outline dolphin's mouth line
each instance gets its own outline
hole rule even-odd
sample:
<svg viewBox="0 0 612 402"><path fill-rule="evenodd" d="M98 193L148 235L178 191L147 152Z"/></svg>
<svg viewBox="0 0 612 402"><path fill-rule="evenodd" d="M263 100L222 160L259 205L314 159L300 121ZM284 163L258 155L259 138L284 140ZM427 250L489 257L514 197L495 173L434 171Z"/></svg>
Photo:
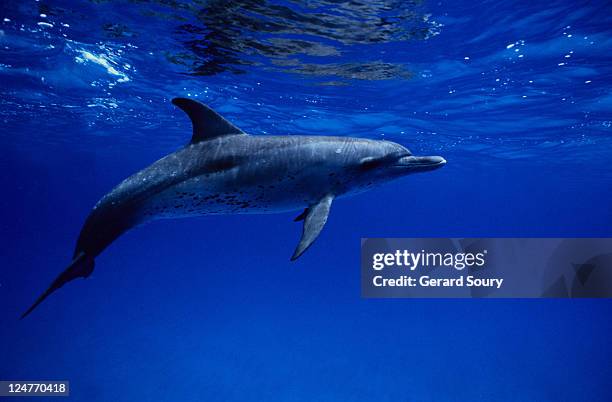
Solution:
<svg viewBox="0 0 612 402"><path fill-rule="evenodd" d="M448 162L444 158L437 156L427 156L421 157L413 156L410 156L399 159L396 163L392 165L393 167L404 168L428 168L439 167L444 165Z"/></svg>
<svg viewBox="0 0 612 402"><path fill-rule="evenodd" d="M446 164L446 161L442 162L432 163L421 163L401 164L396 164L390 166L394 167L428 167L441 166Z"/></svg>

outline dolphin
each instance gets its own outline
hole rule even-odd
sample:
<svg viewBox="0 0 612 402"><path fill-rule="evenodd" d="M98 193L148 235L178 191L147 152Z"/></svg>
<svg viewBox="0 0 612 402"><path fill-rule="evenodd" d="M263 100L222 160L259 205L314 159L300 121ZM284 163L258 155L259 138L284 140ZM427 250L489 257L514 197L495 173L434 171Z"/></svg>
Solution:
<svg viewBox="0 0 612 402"><path fill-rule="evenodd" d="M309 248L319 235L327 220L333 200L339 197L366 191L374 186L407 175L436 169L447 163L441 156L413 156L409 150L395 142L347 137L315 136L253 136L247 134L202 103L186 98L175 98L171 102L185 112L191 120L193 131L191 141L183 148L162 158L148 167L127 178L97 202L84 223L78 238L71 263L21 317L27 316L47 297L65 284L77 278L88 278L93 271L95 258L118 237L133 227L157 219L186 217L217 214L275 213L303 209L294 221L304 221L301 238L290 260L295 260Z"/></svg>

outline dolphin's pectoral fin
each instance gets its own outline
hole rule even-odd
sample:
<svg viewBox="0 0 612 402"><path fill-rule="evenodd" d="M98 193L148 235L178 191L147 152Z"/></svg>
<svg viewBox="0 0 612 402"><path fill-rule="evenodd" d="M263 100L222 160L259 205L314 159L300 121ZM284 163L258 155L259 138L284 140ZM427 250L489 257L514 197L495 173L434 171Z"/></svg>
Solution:
<svg viewBox="0 0 612 402"><path fill-rule="evenodd" d="M296 248L292 257L291 256L291 261L295 260L305 252L309 248L319 235L327 220L333 199L333 195L327 195L321 199L318 203L311 206L304 211L303 215L305 215L302 236L299 243ZM302 216L300 215L296 220Z"/></svg>
<svg viewBox="0 0 612 402"><path fill-rule="evenodd" d="M294 218L293 222L298 222L304 220L306 217L308 213L309 208L305 208L304 211Z"/></svg>
<svg viewBox="0 0 612 402"><path fill-rule="evenodd" d="M65 284L79 277L86 278L93 272L94 264L94 259L82 252L76 256L66 270L63 271L52 283L49 287L34 303L27 311L22 314L21 318L23 319L29 314L44 300L50 295Z"/></svg>
<svg viewBox="0 0 612 402"><path fill-rule="evenodd" d="M199 102L185 98L173 98L172 103L181 109L188 115L192 123L193 129L193 135L190 143L194 143L226 135L233 135L246 134L213 110L207 106Z"/></svg>

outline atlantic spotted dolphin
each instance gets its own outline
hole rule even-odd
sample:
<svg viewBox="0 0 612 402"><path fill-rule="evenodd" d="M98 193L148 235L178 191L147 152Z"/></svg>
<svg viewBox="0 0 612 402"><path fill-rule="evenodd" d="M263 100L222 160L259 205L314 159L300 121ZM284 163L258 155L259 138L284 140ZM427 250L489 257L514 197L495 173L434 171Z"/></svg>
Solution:
<svg viewBox="0 0 612 402"><path fill-rule="evenodd" d="M74 278L86 278L92 273L95 259L102 251L127 230L151 220L217 214L273 213L305 209L294 220L303 222L302 236L291 258L295 260L307 250L318 236L327 221L332 203L335 198L365 191L374 186L409 174L437 169L447 162L440 156L413 156L408 149L394 142L345 137L307 136L256 136L248 135L208 107L196 101L183 98L176 98L171 102L189 115L193 128L192 140L183 148L163 158L126 179L98 202L88 216L77 240L72 262L22 316L26 316L49 295Z"/></svg>

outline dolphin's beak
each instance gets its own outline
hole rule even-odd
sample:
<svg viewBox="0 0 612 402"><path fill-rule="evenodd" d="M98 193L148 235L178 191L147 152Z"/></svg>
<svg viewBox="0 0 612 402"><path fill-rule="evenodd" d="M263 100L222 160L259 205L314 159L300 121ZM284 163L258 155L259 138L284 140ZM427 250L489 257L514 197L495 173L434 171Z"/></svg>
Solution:
<svg viewBox="0 0 612 402"><path fill-rule="evenodd" d="M439 156L406 156L399 159L393 166L401 168L406 168L410 170L415 172L419 172L433 170L437 169L441 167L446 164L446 160Z"/></svg>

